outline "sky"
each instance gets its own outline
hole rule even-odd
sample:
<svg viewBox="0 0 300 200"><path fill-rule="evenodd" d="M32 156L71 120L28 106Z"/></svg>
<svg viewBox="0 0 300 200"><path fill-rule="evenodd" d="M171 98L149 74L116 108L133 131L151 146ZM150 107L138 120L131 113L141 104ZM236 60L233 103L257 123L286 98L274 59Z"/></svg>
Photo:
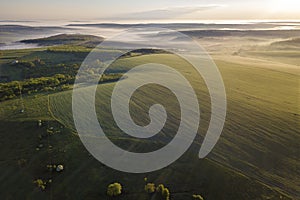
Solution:
<svg viewBox="0 0 300 200"><path fill-rule="evenodd" d="M96 20L106 22L149 21L147 22L158 21L186 21L209 20L300 20L300 0L253 0L249 1L237 0L147 0L58 0L1 0L0 15L0 20L68 20L72 21L89 20Z"/></svg>

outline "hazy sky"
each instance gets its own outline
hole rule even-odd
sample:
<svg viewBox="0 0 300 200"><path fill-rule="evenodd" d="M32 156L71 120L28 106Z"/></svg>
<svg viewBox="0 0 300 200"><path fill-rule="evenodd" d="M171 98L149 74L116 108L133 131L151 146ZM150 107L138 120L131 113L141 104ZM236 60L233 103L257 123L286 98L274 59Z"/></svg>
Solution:
<svg viewBox="0 0 300 200"><path fill-rule="evenodd" d="M119 21L134 21L138 20L142 21L161 20L169 21L190 20L227 20L268 19L285 20L289 19L300 20L300 0L253 0L249 1L237 0L50 0L1 0L0 15L0 20L39 20L43 19L88 20Z"/></svg>

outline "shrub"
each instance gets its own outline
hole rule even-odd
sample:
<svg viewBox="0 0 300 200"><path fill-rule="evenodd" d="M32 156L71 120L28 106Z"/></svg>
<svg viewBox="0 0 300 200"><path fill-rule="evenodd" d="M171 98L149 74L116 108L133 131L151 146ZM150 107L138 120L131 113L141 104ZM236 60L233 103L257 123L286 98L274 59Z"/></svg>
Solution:
<svg viewBox="0 0 300 200"><path fill-rule="evenodd" d="M107 189L107 195L111 197L117 196L121 194L122 192L122 187L120 183L112 183L114 184L110 184Z"/></svg>
<svg viewBox="0 0 300 200"><path fill-rule="evenodd" d="M161 199L165 200L169 200L170 198L170 194L169 189L164 186L163 184L159 184L157 188L156 187L156 191L161 198Z"/></svg>
<svg viewBox="0 0 300 200"><path fill-rule="evenodd" d="M155 191L155 184L153 183L147 183L145 186L145 191L150 194L154 193Z"/></svg>
<svg viewBox="0 0 300 200"><path fill-rule="evenodd" d="M47 183L41 179L38 179L33 182L37 185L37 188L38 186L41 190L45 190L46 186Z"/></svg>
<svg viewBox="0 0 300 200"><path fill-rule="evenodd" d="M161 193L161 194L163 198L163 200L169 200L170 196L170 192L169 192L168 188L164 188Z"/></svg>
<svg viewBox="0 0 300 200"><path fill-rule="evenodd" d="M163 191L164 187L164 185L163 184L159 184L157 188L156 189L157 192L160 193Z"/></svg>

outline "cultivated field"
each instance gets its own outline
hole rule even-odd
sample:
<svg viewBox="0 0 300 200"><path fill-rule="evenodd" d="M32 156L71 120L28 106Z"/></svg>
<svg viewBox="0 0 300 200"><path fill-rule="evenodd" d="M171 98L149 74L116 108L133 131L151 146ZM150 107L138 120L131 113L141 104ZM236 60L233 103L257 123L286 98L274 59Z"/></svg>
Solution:
<svg viewBox="0 0 300 200"><path fill-rule="evenodd" d="M0 199L42 199L46 198L61 199L106 199L106 186L112 182L120 182L124 187L124 195L119 199L150 199L144 192L144 177L157 184L162 183L170 189L172 199L191 199L191 194L202 194L206 200L221 199L296 199L300 197L299 127L300 115L300 92L299 88L300 68L299 49L286 43L285 49L278 49L273 40L266 39L259 43L248 37L243 46L238 38L228 37L222 40L217 37L211 40L197 39L209 52L217 65L223 78L226 90L228 106L224 130L214 150L205 159L199 160L197 156L203 138L208 127L210 116L210 98L204 81L187 62L172 54L158 53L121 58L110 67L120 72L141 64L155 62L168 65L181 72L192 85L198 97L201 113L200 127L194 143L188 151L177 161L164 169L148 174L127 174L115 171L98 162L85 149L77 135L72 116L72 90L60 91L44 91L23 96L23 101L18 97L0 103L0 125L1 141L0 168L1 172ZM166 88L155 85L144 86L135 93L131 100L130 106L132 117L137 124L144 125L149 124L148 108L155 103L161 103L166 107L168 119L163 130L150 140L130 138L122 133L113 120L110 105L110 98L115 82L99 84L96 96L96 108L99 121L107 135L113 142L130 151L145 152L160 148L169 142L176 133L180 116L178 100ZM76 63L84 58L86 51L56 52L50 52L43 48L31 50L2 51L1 68L7 75L14 74L11 78L15 80L22 80L22 69L15 67L7 68L9 62L15 59L31 60L37 56L54 66L59 63ZM32 182L38 178L51 179L53 183L44 191L40 191ZM62 163L66 169L61 173L48 172L46 165ZM39 128L36 120L43 120L43 125ZM54 133L50 136L42 136L50 130ZM20 112L23 102L25 112ZM37 148L42 143L43 147ZM60 73L66 73L61 69Z"/></svg>

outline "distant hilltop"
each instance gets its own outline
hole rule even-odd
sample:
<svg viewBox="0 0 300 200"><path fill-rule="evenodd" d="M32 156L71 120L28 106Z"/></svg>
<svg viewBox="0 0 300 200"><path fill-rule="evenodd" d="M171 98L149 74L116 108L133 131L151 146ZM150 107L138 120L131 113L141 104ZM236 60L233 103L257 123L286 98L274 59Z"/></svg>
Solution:
<svg viewBox="0 0 300 200"><path fill-rule="evenodd" d="M72 34L59 34L53 36L41 38L24 40L19 41L23 43L28 43L37 44L43 46L63 45L71 45L69 44L76 45L82 45L84 46L90 44L98 44L103 41L103 39L105 38L92 35Z"/></svg>

